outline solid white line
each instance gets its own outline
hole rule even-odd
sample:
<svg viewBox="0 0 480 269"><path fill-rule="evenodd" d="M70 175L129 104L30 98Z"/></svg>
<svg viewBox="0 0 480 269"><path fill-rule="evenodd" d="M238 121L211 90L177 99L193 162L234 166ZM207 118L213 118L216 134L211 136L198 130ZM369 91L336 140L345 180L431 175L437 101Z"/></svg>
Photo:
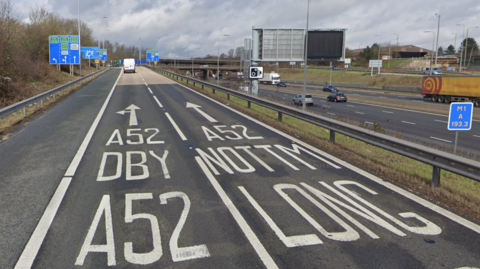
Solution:
<svg viewBox="0 0 480 269"><path fill-rule="evenodd" d="M479 234L480 234L480 225L459 216L433 203L411 193L378 177L355 166L319 149L296 138L274 128L247 115L204 95L178 83L177 84L183 87L191 92L209 100L251 121L300 145L343 166L348 169L371 180L372 181L389 189L439 214ZM443 115L421 112L416 113L429 114L439 116ZM412 111L409 110L393 108L397 110ZM171 81L176 83L174 80L167 78ZM381 107L383 106L369 105L372 106ZM388 107L383 107L389 109Z"/></svg>
<svg viewBox="0 0 480 269"><path fill-rule="evenodd" d="M394 114L394 112L388 111L383 111L381 112L392 114Z"/></svg>
<svg viewBox="0 0 480 269"><path fill-rule="evenodd" d="M416 123L409 122L405 121L400 121L403 123L404 123L412 125L416 125Z"/></svg>
<svg viewBox="0 0 480 269"><path fill-rule="evenodd" d="M49 203L29 240L16 264L15 269L26 268L31 268L41 246L51 225L65 194L83 156L100 121L109 102L119 80L122 74L121 71L118 77L97 116L91 126L89 130L72 161Z"/></svg>
<svg viewBox="0 0 480 269"><path fill-rule="evenodd" d="M105 101L103 105L88 132L76 154L65 174L65 177L73 177L80 162L83 157L87 147L102 117L114 91L119 80L123 72L121 72L117 79Z"/></svg>
<svg viewBox="0 0 480 269"><path fill-rule="evenodd" d="M436 122L447 123L448 123L448 121L436 120L435 119Z"/></svg>
<svg viewBox="0 0 480 269"><path fill-rule="evenodd" d="M445 142L452 143L452 141L447 140L439 138L433 137L429 137L432 139L433 139Z"/></svg>
<svg viewBox="0 0 480 269"><path fill-rule="evenodd" d="M71 177L64 177L61 181L43 214L41 218L23 251L15 266L15 269L31 268L41 246L62 201L72 179Z"/></svg>
<svg viewBox="0 0 480 269"><path fill-rule="evenodd" d="M355 113L364 115L366 113L355 111Z"/></svg>
<svg viewBox="0 0 480 269"><path fill-rule="evenodd" d="M166 113L165 113L167 117L179 135L183 141L186 141L187 139L183 133L172 118L171 117L167 111Z"/></svg>
<svg viewBox="0 0 480 269"><path fill-rule="evenodd" d="M274 261L246 221L216 179L211 173L202 159L198 156L196 156L195 159L221 199L229 211L252 246L262 261L266 268L278 268Z"/></svg>
<svg viewBox="0 0 480 269"><path fill-rule="evenodd" d="M155 100L159 106L159 107L163 108L162 104L160 103L156 96L153 96Z"/></svg>
<svg viewBox="0 0 480 269"><path fill-rule="evenodd" d="M152 90L148 87L147 87L150 93L153 94Z"/></svg>

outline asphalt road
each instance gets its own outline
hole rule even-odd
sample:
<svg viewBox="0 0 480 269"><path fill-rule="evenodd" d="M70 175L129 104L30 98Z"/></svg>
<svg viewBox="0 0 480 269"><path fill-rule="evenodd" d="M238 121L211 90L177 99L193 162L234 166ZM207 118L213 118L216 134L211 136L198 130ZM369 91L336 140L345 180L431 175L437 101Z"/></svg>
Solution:
<svg viewBox="0 0 480 269"><path fill-rule="evenodd" d="M430 100L423 100L423 98L415 96L405 96L371 92L355 91L345 91L347 96L357 95L366 98L373 97L385 99L385 105L381 106L351 102L341 103L328 102L325 98L314 98L314 105L308 108L313 111L332 118L339 118L353 124L362 124L372 127L375 123L388 134L413 142L435 148L452 152L455 144L455 132L447 130L448 116L389 107L389 103L409 99L416 102L420 106L425 102L430 102ZM457 149L458 153L480 156L480 132L479 121L474 120L470 131L462 131L458 132ZM285 92L278 92L267 89L260 89L260 96L284 102L290 104L293 98L296 94ZM322 90L318 88L309 88L309 93L314 93ZM448 112L449 106L446 104L439 104L444 106Z"/></svg>
<svg viewBox="0 0 480 269"><path fill-rule="evenodd" d="M119 69L114 69L22 127L9 138L0 143L0 159L1 181L0 268L92 268L327 268L456 268L479 266L480 254L477 249L480 238L480 226L431 203L326 153L205 97L142 67L134 74L121 74Z"/></svg>

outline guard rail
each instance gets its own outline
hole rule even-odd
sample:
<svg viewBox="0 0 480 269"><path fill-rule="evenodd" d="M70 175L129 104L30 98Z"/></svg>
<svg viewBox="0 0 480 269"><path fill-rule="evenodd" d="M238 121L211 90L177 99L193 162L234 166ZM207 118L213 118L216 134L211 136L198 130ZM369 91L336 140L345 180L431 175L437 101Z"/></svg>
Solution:
<svg viewBox="0 0 480 269"><path fill-rule="evenodd" d="M250 95L196 79L180 75L155 67L149 67L164 74L187 83L191 82L195 86L199 86L203 89L206 87L212 88L213 92L218 91L223 92L229 98L232 96L245 100L250 108L252 103L278 112L278 120L282 122L282 115L288 115L321 127L330 130L330 142L335 144L335 134L338 133L364 142L378 147L416 160L432 166L432 187L437 187L440 183L440 173L441 169L475 180L480 182L480 163L463 157L434 149L365 129L322 116L292 108L288 106L261 99Z"/></svg>
<svg viewBox="0 0 480 269"><path fill-rule="evenodd" d="M62 91L62 95L65 87L71 87L72 85L76 85L88 79L93 78L109 69L108 67L105 68L88 75L60 86L46 92L42 93L30 98L17 103L7 107L0 109L0 119L13 113L23 108L24 117L26 114L26 107L39 101L41 102L41 106L43 106L43 99L44 99L53 94L54 98L57 92Z"/></svg>

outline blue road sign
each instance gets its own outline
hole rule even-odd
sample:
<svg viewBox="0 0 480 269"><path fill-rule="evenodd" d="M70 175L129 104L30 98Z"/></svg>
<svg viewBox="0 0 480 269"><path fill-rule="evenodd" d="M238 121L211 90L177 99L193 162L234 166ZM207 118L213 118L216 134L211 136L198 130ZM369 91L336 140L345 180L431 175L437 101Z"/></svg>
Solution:
<svg viewBox="0 0 480 269"><path fill-rule="evenodd" d="M147 50L147 62L154 62L154 50Z"/></svg>
<svg viewBox="0 0 480 269"><path fill-rule="evenodd" d="M463 103L451 103L448 124L448 130L459 131L467 131L471 129L473 113L473 103L469 102Z"/></svg>
<svg viewBox="0 0 480 269"><path fill-rule="evenodd" d="M77 65L80 63L79 40L78 36L63 36L58 35L54 36L49 36L49 64L72 64Z"/></svg>
<svg viewBox="0 0 480 269"><path fill-rule="evenodd" d="M158 50L154 50L154 62L158 62L159 60L159 54Z"/></svg>
<svg viewBox="0 0 480 269"><path fill-rule="evenodd" d="M100 59L100 51L99 47L82 47L81 50L82 58L87 59Z"/></svg>
<svg viewBox="0 0 480 269"><path fill-rule="evenodd" d="M100 57L101 59L99 60L103 61L107 61L107 49L100 49Z"/></svg>

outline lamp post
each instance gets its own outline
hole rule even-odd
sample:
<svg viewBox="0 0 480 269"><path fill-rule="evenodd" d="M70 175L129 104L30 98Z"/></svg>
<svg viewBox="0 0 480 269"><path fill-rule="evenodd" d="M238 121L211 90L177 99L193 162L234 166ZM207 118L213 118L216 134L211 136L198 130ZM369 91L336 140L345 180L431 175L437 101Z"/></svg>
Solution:
<svg viewBox="0 0 480 269"><path fill-rule="evenodd" d="M380 43L381 43L381 35L376 35L374 36L378 36L380 37L380 41L378 44L378 61L380 61L381 47ZM380 64L378 67L378 74L380 74ZM373 66L372 69L373 71Z"/></svg>
<svg viewBox="0 0 480 269"><path fill-rule="evenodd" d="M141 65L141 37L139 37L139 65Z"/></svg>
<svg viewBox="0 0 480 269"><path fill-rule="evenodd" d="M437 35L436 45L435 58L435 67L437 67L438 50L439 37L440 21L441 16L439 14L435 14L438 18Z"/></svg>
<svg viewBox="0 0 480 269"><path fill-rule="evenodd" d="M217 48L218 46L217 57L217 85L219 82L219 55L220 57L219 52L219 41L221 36L230 36L228 35L219 35L218 37Z"/></svg>
<svg viewBox="0 0 480 269"><path fill-rule="evenodd" d="M397 53L398 54L399 39L399 34L397 33L395 33L393 34L397 36L396 41L396 43L395 56L398 57Z"/></svg>
<svg viewBox="0 0 480 269"><path fill-rule="evenodd" d="M454 47L456 50L456 45L457 33L451 33L455 35L454 43Z"/></svg>
<svg viewBox="0 0 480 269"><path fill-rule="evenodd" d="M194 76L194 57L192 57L192 79ZM198 48L194 48L198 50L199 49L201 48L199 46Z"/></svg>
<svg viewBox="0 0 480 269"><path fill-rule="evenodd" d="M79 46L79 74L80 78L82 76L81 67L81 43L80 24L80 0L77 1L78 7L78 36Z"/></svg>
<svg viewBox="0 0 480 269"><path fill-rule="evenodd" d="M433 31L424 31L424 33L432 33L433 35L432 47L432 51L430 65L430 75L432 75L432 68L433 56L433 52L435 41L435 32Z"/></svg>
<svg viewBox="0 0 480 269"><path fill-rule="evenodd" d="M309 0L307 2L307 14L306 29L305 36L306 34L305 42L304 63L304 72L303 91L303 96L304 100L302 103L302 109L305 110L306 110L306 101L305 103L306 97L306 82L307 66L307 62L308 42L308 35L309 11Z"/></svg>
<svg viewBox="0 0 480 269"><path fill-rule="evenodd" d="M460 54L460 65L459 72L461 72L462 68L462 61L463 57L464 45L462 45L461 48L462 48ZM463 26L463 33L462 37L465 38L465 25L463 24L458 24L455 26Z"/></svg>

